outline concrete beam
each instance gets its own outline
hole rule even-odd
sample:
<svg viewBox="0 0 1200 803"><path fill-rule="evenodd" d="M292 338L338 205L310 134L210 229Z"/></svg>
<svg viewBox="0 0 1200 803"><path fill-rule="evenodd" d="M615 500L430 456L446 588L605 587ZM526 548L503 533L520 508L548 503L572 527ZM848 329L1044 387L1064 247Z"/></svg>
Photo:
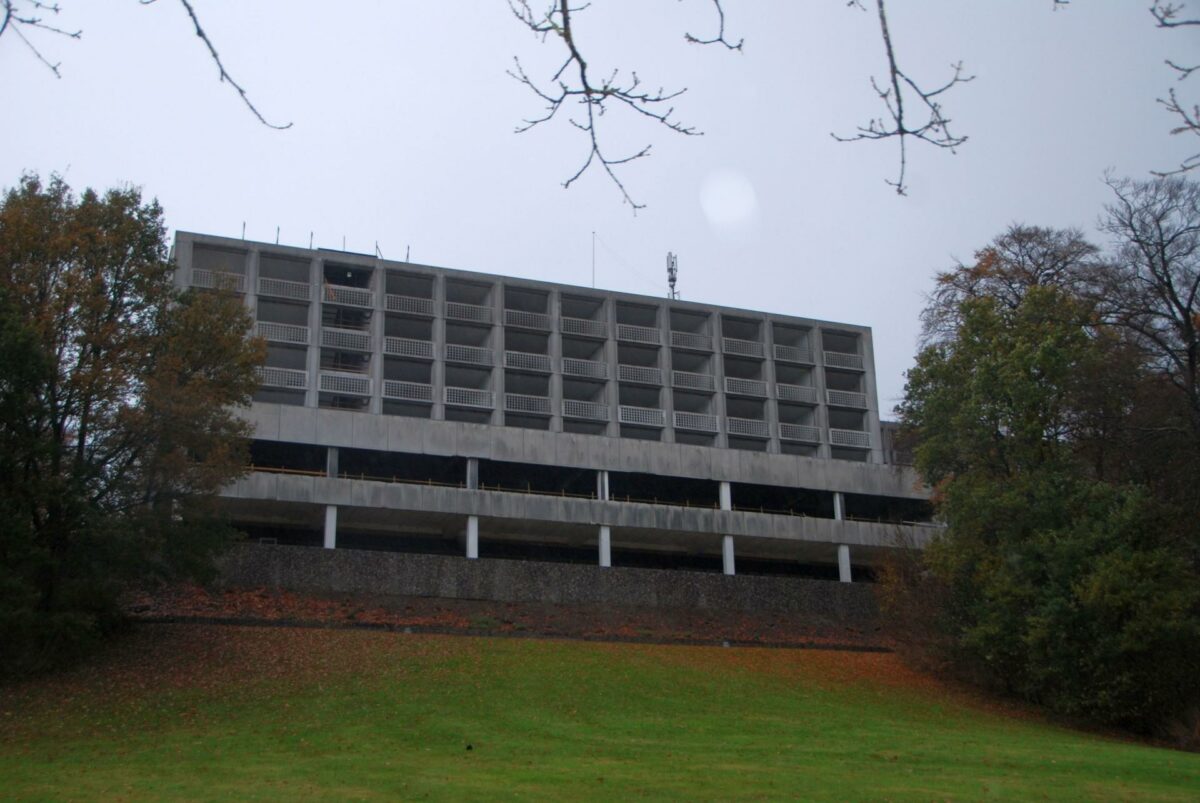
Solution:
<svg viewBox="0 0 1200 803"><path fill-rule="evenodd" d="M721 481L719 484L719 498L721 510L732 510L731 485L729 481Z"/></svg>
<svg viewBox="0 0 1200 803"><path fill-rule="evenodd" d="M725 535L722 540L722 550L723 572L726 575L732 576L736 574L735 567L734 544L733 536Z"/></svg>

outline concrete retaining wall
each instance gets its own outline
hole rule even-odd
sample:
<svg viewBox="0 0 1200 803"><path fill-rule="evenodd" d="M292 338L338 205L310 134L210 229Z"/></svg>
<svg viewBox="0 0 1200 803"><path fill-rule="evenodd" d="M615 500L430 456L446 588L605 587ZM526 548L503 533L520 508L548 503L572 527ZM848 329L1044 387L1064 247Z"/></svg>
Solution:
<svg viewBox="0 0 1200 803"><path fill-rule="evenodd" d="M471 560L448 556L253 544L235 547L221 562L222 582L231 587L266 587L317 593L353 593L486 600L504 602L538 602L660 608L792 612L816 623L836 624L861 628L873 626L877 618L876 602L870 586L800 578L743 575L735 576L683 571L591 566L574 564L492 559Z"/></svg>

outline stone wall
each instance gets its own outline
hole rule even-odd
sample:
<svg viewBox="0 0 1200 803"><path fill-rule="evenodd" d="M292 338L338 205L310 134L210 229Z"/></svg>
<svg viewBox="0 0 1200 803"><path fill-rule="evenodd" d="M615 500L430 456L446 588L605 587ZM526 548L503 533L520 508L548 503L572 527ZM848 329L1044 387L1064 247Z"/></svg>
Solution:
<svg viewBox="0 0 1200 803"><path fill-rule="evenodd" d="M242 544L226 555L221 564L221 581L229 587L265 587L314 593L359 594L475 599L504 602L535 602L651 608L702 609L795 613L815 623L869 628L876 623L877 609L871 586L791 577L738 575L733 577L710 573L496 559L469 560L450 556L254 544Z"/></svg>

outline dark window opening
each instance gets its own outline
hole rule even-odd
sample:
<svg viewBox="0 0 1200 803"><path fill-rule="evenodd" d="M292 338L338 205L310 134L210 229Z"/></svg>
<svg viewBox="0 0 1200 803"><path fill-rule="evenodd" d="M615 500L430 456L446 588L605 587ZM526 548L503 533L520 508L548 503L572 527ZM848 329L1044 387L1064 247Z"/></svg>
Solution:
<svg viewBox="0 0 1200 803"><path fill-rule="evenodd" d="M588 469L536 465L512 462L481 459L479 463L479 480L481 489L594 498L596 487L596 471Z"/></svg>
<svg viewBox="0 0 1200 803"><path fill-rule="evenodd" d="M833 493L828 491L742 483L731 483L732 507L737 510L789 515L801 515L834 519Z"/></svg>
<svg viewBox="0 0 1200 803"><path fill-rule="evenodd" d="M321 475L326 474L327 447L278 441L252 440L249 449L250 463L253 468L260 470L303 473Z"/></svg>
<svg viewBox="0 0 1200 803"><path fill-rule="evenodd" d="M610 496L613 500L656 504L701 507L716 509L719 505L719 484L711 480L675 477L629 472L615 472L609 471Z"/></svg>
<svg viewBox="0 0 1200 803"><path fill-rule="evenodd" d="M846 493L844 497L845 507L845 514L847 518L897 524L904 523L927 523L933 521L933 505L927 500Z"/></svg>
<svg viewBox="0 0 1200 803"><path fill-rule="evenodd" d="M339 476L346 478L393 482L441 485L461 487L465 485L466 471L466 459L458 457L443 457L377 450L342 448L339 452Z"/></svg>

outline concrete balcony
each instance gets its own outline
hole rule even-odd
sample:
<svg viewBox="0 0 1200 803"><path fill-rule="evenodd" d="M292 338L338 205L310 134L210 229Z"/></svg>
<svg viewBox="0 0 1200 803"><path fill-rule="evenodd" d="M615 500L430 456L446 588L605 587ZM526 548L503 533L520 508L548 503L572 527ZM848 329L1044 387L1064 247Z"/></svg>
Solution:
<svg viewBox="0 0 1200 803"><path fill-rule="evenodd" d="M657 328L624 324L617 324L617 340L621 341L659 346L662 342L661 331Z"/></svg>
<svg viewBox="0 0 1200 803"><path fill-rule="evenodd" d="M228 290L239 293L244 293L246 288L246 276L239 274L199 269L192 269L191 286L199 288Z"/></svg>
<svg viewBox="0 0 1200 803"><path fill-rule="evenodd" d="M736 418L731 417L726 419L728 434L732 435L764 439L770 439L770 430L768 422L763 420Z"/></svg>
<svg viewBox="0 0 1200 803"><path fill-rule="evenodd" d="M261 296L308 302L311 297L311 285L306 282L291 281L266 277L259 277L257 285L257 294Z"/></svg>
<svg viewBox="0 0 1200 803"><path fill-rule="evenodd" d="M505 393L504 408L506 412L511 412L544 416L551 416L551 400L547 397L509 393Z"/></svg>
<svg viewBox="0 0 1200 803"><path fill-rule="evenodd" d="M445 344L445 358L447 362L491 367L494 362L494 352L490 348L456 344Z"/></svg>
<svg viewBox="0 0 1200 803"><path fill-rule="evenodd" d="M384 337L384 355L416 359L429 360L434 359L434 346L430 341L396 337Z"/></svg>
<svg viewBox="0 0 1200 803"><path fill-rule="evenodd" d="M713 375L681 371L671 371L672 386L676 388L704 392L715 392L717 384Z"/></svg>
<svg viewBox="0 0 1200 803"><path fill-rule="evenodd" d="M265 339L269 342L297 345L308 345L310 335L308 326L303 326L263 321L257 321L255 325L255 334Z"/></svg>
<svg viewBox="0 0 1200 803"><path fill-rule="evenodd" d="M541 313L509 309L504 309L504 326L547 332L551 331L551 319L549 315Z"/></svg>
<svg viewBox="0 0 1200 803"><path fill-rule="evenodd" d="M744 340L735 338L725 337L722 340L722 348L724 353L728 354L758 358L764 358L765 354L765 347L763 343L755 341Z"/></svg>
<svg viewBox="0 0 1200 803"><path fill-rule="evenodd" d="M490 325L493 320L493 311L491 307L458 302L445 302L445 317L449 319Z"/></svg>
<svg viewBox="0 0 1200 803"><path fill-rule="evenodd" d="M564 418L581 419L595 421L609 421L609 408L606 403L571 399L563 399L562 404L562 414Z"/></svg>
<svg viewBox="0 0 1200 803"><path fill-rule="evenodd" d="M607 339L608 327L607 322L580 318L562 317L560 321L560 331L564 334L600 339Z"/></svg>
<svg viewBox="0 0 1200 803"><path fill-rule="evenodd" d="M862 355L838 352L824 351L824 366L829 367L861 371L864 371L864 361Z"/></svg>
<svg viewBox="0 0 1200 803"><path fill-rule="evenodd" d="M509 369L529 371L539 373L552 373L552 361L548 355L533 353L513 351L504 351L504 367Z"/></svg>
<svg viewBox="0 0 1200 803"><path fill-rule="evenodd" d="M433 403L433 387L428 384L394 380L383 380L383 397L390 400L427 403Z"/></svg>
<svg viewBox="0 0 1200 803"><path fill-rule="evenodd" d="M830 428L829 432L830 436L830 445L837 446L867 449L871 448L871 439L869 433L861 431L837 429Z"/></svg>
<svg viewBox="0 0 1200 803"><path fill-rule="evenodd" d="M847 407L861 409L865 409L868 407L866 394L859 392L846 391L829 389L826 392L827 404L834 406Z"/></svg>
<svg viewBox="0 0 1200 803"><path fill-rule="evenodd" d="M562 375L569 376L603 380L608 378L607 364L606 362L563 357L562 362Z"/></svg>
<svg viewBox="0 0 1200 803"><path fill-rule="evenodd" d="M435 304L434 299L401 295L387 294L385 298L385 311L430 318L435 317Z"/></svg>
<svg viewBox="0 0 1200 803"><path fill-rule="evenodd" d="M494 405L494 393L489 390L455 387L444 387L444 399L446 404L451 406L484 409L492 409Z"/></svg>
<svg viewBox="0 0 1200 803"><path fill-rule="evenodd" d="M321 346L333 349L368 353L372 351L372 339L370 334L362 331L330 327L322 327L321 334Z"/></svg>
<svg viewBox="0 0 1200 803"><path fill-rule="evenodd" d="M325 283L322 290L323 301L330 304L360 308L374 308L374 292L368 289L351 287Z"/></svg>
<svg viewBox="0 0 1200 803"><path fill-rule="evenodd" d="M677 411L673 413L674 428L678 430L694 431L715 434L719 431L717 416L709 414L681 411Z"/></svg>
<svg viewBox="0 0 1200 803"><path fill-rule="evenodd" d="M814 405L818 403L818 396L817 389L813 387L780 383L776 383L776 396L780 400L797 402Z"/></svg>
<svg viewBox="0 0 1200 803"><path fill-rule="evenodd" d="M665 426L665 411L661 409L621 405L619 409L619 423L626 424L660 428Z"/></svg>
<svg viewBox="0 0 1200 803"><path fill-rule="evenodd" d="M806 346L794 346L779 344L774 344L774 357L776 361L801 364L813 364L813 357L811 349Z"/></svg>
<svg viewBox="0 0 1200 803"><path fill-rule="evenodd" d="M780 433L780 438L783 440L806 443L817 444L821 442L821 432L819 427L809 425L786 423L780 423L779 427Z"/></svg>
<svg viewBox="0 0 1200 803"><path fill-rule="evenodd" d="M725 377L725 390L727 394L760 398L767 398L768 395L766 382L760 380L746 379L734 377Z"/></svg>
<svg viewBox="0 0 1200 803"><path fill-rule="evenodd" d="M308 376L306 371L302 370L281 368L268 366L258 366L256 371L263 387L299 390L307 390Z"/></svg>
<svg viewBox="0 0 1200 803"><path fill-rule="evenodd" d="M319 378L319 391L324 392L341 395L370 396L372 383L370 378L359 374L329 371L321 371Z"/></svg>
<svg viewBox="0 0 1200 803"><path fill-rule="evenodd" d="M712 352L713 348L713 341L712 336L705 334L675 331L670 331L670 343L673 348L685 349L695 351Z"/></svg>
<svg viewBox="0 0 1200 803"><path fill-rule="evenodd" d="M622 382L656 386L662 386L662 370L656 367L627 365L621 364L618 368L618 380Z"/></svg>

